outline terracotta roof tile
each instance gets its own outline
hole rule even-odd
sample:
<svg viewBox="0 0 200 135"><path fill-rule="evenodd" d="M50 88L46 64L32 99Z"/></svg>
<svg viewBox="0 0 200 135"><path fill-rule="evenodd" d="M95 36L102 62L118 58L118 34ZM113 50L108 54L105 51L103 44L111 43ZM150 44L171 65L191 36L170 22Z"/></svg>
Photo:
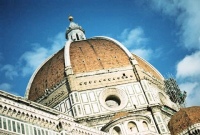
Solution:
<svg viewBox="0 0 200 135"><path fill-rule="evenodd" d="M134 57L137 61L140 67L141 68L146 72L148 72L153 75L153 76L159 80L161 80L162 82L163 78L155 71L156 70L152 68L149 64L149 63L146 62L139 57L137 55L133 54Z"/></svg>
<svg viewBox="0 0 200 135"><path fill-rule="evenodd" d="M72 68L75 74L77 73L88 72L98 70L114 68L123 67L130 65L130 62L128 57L126 53L117 45L113 42L108 40L102 39L87 39L89 40L78 42L73 42L70 46L70 57Z"/></svg>
<svg viewBox="0 0 200 135"><path fill-rule="evenodd" d="M48 89L52 87L60 82L65 78L64 71L64 48L58 52L42 66L37 73L34 78L30 88L29 93L28 99L34 101L35 101L44 94L46 89L48 88Z"/></svg>
<svg viewBox="0 0 200 135"><path fill-rule="evenodd" d="M178 111L178 112L173 115L169 123L168 122L168 127L172 135L175 135L182 132L184 130L193 125L197 123L200 123L200 108L199 106L195 106L193 107L183 108Z"/></svg>

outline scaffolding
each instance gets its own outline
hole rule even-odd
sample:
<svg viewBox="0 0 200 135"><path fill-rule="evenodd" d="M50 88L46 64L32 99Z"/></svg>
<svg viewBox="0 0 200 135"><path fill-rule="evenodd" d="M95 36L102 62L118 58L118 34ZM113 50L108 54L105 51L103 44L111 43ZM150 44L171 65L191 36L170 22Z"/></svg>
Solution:
<svg viewBox="0 0 200 135"><path fill-rule="evenodd" d="M182 92L176 82L175 79L171 78L170 78L168 79L167 79L164 81L165 85L165 91L169 96L171 101L175 103L177 103L181 105L184 105L185 103L185 101L187 94L185 91Z"/></svg>

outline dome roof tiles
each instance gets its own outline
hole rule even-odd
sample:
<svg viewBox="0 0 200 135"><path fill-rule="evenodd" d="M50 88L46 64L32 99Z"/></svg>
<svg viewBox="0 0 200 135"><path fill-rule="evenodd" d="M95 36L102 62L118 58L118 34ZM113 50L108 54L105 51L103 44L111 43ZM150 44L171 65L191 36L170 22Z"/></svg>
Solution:
<svg viewBox="0 0 200 135"><path fill-rule="evenodd" d="M200 108L199 106L195 106L193 107L183 108L178 111L178 112L173 115L169 123L168 124L168 128L169 128L172 135L176 135L176 134L180 133L191 126L197 123L200 123Z"/></svg>
<svg viewBox="0 0 200 135"><path fill-rule="evenodd" d="M72 42L70 46L70 59L72 68L74 73L88 72L98 70L114 68L123 67L130 65L131 65L129 58L125 52L117 45L113 42L108 40L102 39L90 39L79 42Z"/></svg>
<svg viewBox="0 0 200 135"><path fill-rule="evenodd" d="M51 88L55 85L62 81L65 77L64 73L65 69L64 64L64 48L59 51L51 58L47 61L45 63L38 71L34 77L34 78L31 84L28 96L29 101L30 100L35 101L45 93L45 90Z"/></svg>
<svg viewBox="0 0 200 135"><path fill-rule="evenodd" d="M161 75L159 71L158 72L156 68L155 68L149 63L143 59L138 56L134 54L133 55L134 57L138 63L140 67L141 68L146 72L150 73L151 74L156 78L159 80L162 80L160 81L164 80L164 77Z"/></svg>

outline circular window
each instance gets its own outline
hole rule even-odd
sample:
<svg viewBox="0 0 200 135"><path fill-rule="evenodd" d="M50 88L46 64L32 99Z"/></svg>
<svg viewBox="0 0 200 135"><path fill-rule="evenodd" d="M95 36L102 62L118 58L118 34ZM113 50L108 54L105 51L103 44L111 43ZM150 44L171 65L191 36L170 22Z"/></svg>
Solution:
<svg viewBox="0 0 200 135"><path fill-rule="evenodd" d="M109 107L114 108L120 106L121 102L121 100L119 99L120 98L114 95L109 95L111 96L108 96L105 100L106 105Z"/></svg>
<svg viewBox="0 0 200 135"><path fill-rule="evenodd" d="M121 90L114 88L108 88L110 89L106 89L102 91L99 98L100 102L104 108L108 109L109 110L119 110L125 107L128 101L128 97L127 99L126 94L123 90Z"/></svg>

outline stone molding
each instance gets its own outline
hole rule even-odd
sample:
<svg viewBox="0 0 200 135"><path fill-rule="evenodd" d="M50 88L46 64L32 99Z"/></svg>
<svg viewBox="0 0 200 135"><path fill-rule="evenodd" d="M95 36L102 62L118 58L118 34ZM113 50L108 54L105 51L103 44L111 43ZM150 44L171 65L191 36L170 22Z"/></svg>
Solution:
<svg viewBox="0 0 200 135"><path fill-rule="evenodd" d="M84 133L88 135L108 135L108 134L79 124L75 122L73 118L68 116L65 114L50 108L31 101L29 101L21 97L16 97L12 95L2 91L0 91L0 114L3 116L18 120L27 123L39 126L43 128L50 129L57 132L60 132L64 130L68 132L74 134L72 133L80 134Z"/></svg>

